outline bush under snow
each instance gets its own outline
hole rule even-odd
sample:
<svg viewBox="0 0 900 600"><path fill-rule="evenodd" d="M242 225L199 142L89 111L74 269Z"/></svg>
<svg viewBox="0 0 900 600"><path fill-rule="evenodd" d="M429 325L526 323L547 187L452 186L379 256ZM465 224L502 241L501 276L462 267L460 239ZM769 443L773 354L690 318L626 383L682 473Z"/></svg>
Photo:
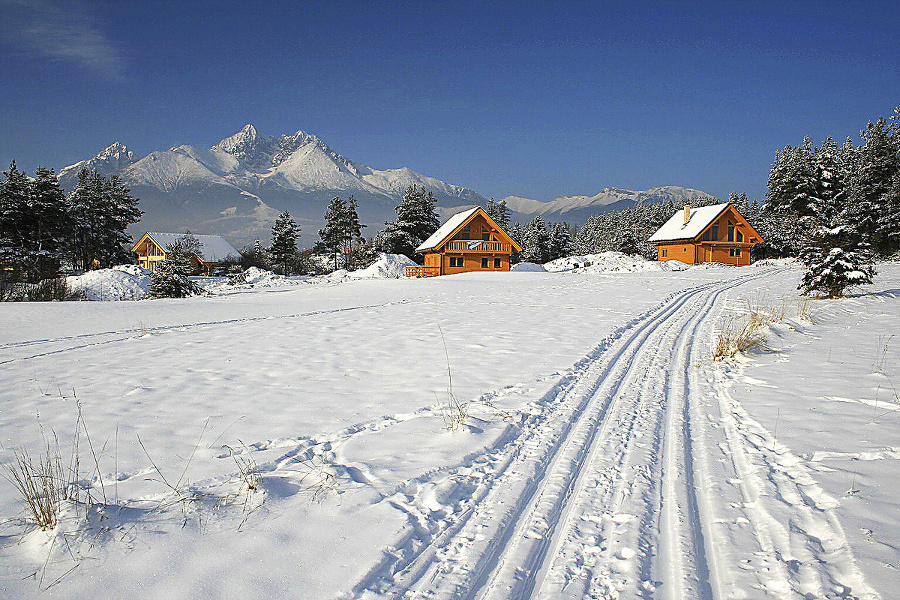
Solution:
<svg viewBox="0 0 900 600"><path fill-rule="evenodd" d="M136 265L122 265L107 269L101 269L87 272L81 275L67 277L67 284L73 295L92 301L140 300L149 297L149 293L151 282L149 271Z"/></svg>

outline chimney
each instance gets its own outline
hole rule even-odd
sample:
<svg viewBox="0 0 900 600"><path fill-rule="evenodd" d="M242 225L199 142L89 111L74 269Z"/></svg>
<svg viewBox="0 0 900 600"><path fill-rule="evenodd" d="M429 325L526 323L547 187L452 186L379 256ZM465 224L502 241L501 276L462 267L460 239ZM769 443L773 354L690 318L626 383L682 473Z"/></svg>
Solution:
<svg viewBox="0 0 900 600"><path fill-rule="evenodd" d="M684 225L687 225L690 220L690 213L691 209L690 205L685 205L684 208Z"/></svg>

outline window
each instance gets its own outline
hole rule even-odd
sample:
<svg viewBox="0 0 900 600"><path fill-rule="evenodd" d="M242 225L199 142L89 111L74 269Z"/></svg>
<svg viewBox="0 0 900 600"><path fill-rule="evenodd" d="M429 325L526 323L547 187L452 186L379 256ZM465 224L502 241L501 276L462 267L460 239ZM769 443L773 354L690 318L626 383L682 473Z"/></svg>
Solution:
<svg viewBox="0 0 900 600"><path fill-rule="evenodd" d="M450 257L450 267L463 267L463 258L461 257Z"/></svg>
<svg viewBox="0 0 900 600"><path fill-rule="evenodd" d="M665 248L661 250L661 256L663 257L667 257L667 248L666 250Z"/></svg>
<svg viewBox="0 0 900 600"><path fill-rule="evenodd" d="M732 248L729 252L731 257L740 257L741 255L741 250L736 248Z"/></svg>
<svg viewBox="0 0 900 600"><path fill-rule="evenodd" d="M501 259L499 258L495 258L494 261L494 268L498 269L501 268Z"/></svg>
<svg viewBox="0 0 900 600"><path fill-rule="evenodd" d="M733 226L729 226L727 230L727 238L729 242L734 242L735 240L735 229Z"/></svg>
<svg viewBox="0 0 900 600"><path fill-rule="evenodd" d="M744 237L742 232L738 229L735 234L735 240L738 242L742 242L744 241Z"/></svg>
<svg viewBox="0 0 900 600"><path fill-rule="evenodd" d="M713 225L710 229L710 239L713 241L718 241L719 239L719 231L718 225Z"/></svg>
<svg viewBox="0 0 900 600"><path fill-rule="evenodd" d="M486 258L482 258L481 262L481 266L483 269L487 269L488 267L488 258L484 257Z"/></svg>

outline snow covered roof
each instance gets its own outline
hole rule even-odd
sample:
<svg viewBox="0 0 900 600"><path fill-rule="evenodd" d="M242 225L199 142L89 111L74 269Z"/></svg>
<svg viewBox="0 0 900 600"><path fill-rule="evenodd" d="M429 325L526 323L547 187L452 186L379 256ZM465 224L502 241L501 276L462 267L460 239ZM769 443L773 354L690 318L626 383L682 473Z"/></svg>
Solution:
<svg viewBox="0 0 900 600"><path fill-rule="evenodd" d="M479 209L479 206L471 209L452 215L446 222L416 249L417 253L432 249L439 245L442 241L451 235L455 229L461 225Z"/></svg>
<svg viewBox="0 0 900 600"><path fill-rule="evenodd" d="M192 234L201 244L201 248L199 258L204 262L221 262L229 256L237 258L240 257L240 253L228 242L222 236L214 235L200 235ZM182 233L148 232L144 234L149 236L163 249L185 235Z"/></svg>
<svg viewBox="0 0 900 600"><path fill-rule="evenodd" d="M702 233L704 229L719 217L731 204L725 203L708 206L691 208L688 222L684 223L684 210L679 210L661 227L649 238L648 242L655 242L693 239Z"/></svg>

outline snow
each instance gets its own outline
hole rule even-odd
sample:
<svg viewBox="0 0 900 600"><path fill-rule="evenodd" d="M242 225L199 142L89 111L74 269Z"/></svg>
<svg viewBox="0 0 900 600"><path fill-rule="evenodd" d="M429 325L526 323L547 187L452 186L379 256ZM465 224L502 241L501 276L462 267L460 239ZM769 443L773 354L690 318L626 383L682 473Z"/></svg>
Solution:
<svg viewBox="0 0 900 600"><path fill-rule="evenodd" d="M709 198L709 194L693 189L676 186L661 186L642 191L625 190L616 188L606 188L592 196L560 196L551 201L547 202L512 196L502 198L512 210L526 214L553 214L564 215L570 211L592 207L604 207L623 202L637 203L646 202L660 202L671 199L676 205L687 203L700 198Z"/></svg>
<svg viewBox="0 0 900 600"><path fill-rule="evenodd" d="M724 212L729 205L725 203L690 209L690 217L687 223L684 222L684 210L679 210L658 230L648 239L650 243L656 242L692 239L697 236L720 215Z"/></svg>
<svg viewBox="0 0 900 600"><path fill-rule="evenodd" d="M797 263L655 271L634 258L606 253L557 261L555 272L466 273L450 277L392 279L404 261L385 255L369 275L342 272L328 277L282 278L254 270L242 286L210 285L210 296L130 302L0 303L0 460L7 462L16 447L39 453L43 436L57 435L66 465L81 404L81 484L95 498L91 510L69 504L57 530L30 529L11 485L0 485L0 589L5 597L325 598L462 597L642 598L652 596L695 598L890 598L898 584L900 415L898 341L900 264L883 264L867 292L841 300L811 300L811 320L797 314ZM771 324L764 348L725 362L710 358L717 327L746 316L748 304L789 304L784 322ZM236 458L257 466L257 492L249 488ZM447 411L452 394L466 414L456 428ZM132 266L121 275L141 276Z"/></svg>
<svg viewBox="0 0 900 600"><path fill-rule="evenodd" d="M357 277L388 278L396 278L405 277L405 269L409 266L416 266L416 263L404 255L388 254L381 254L375 263L364 269L356 271L352 274Z"/></svg>
<svg viewBox="0 0 900 600"><path fill-rule="evenodd" d="M523 262L515 264L511 267L511 271L518 272L546 272L549 270L542 265L530 262Z"/></svg>
<svg viewBox="0 0 900 600"><path fill-rule="evenodd" d="M479 209L476 207L452 215L447 221L426 240L416 248L417 252L433 249L453 233L454 230L461 225L474 213Z"/></svg>
<svg viewBox="0 0 900 600"><path fill-rule="evenodd" d="M84 300L97 301L140 300L149 297L150 283L150 272L136 265L123 265L108 269L101 269L87 272L83 275L67 277L67 283L71 292L78 296L83 296Z"/></svg>
<svg viewBox="0 0 900 600"><path fill-rule="evenodd" d="M691 266L679 261L652 261L638 255L629 255L614 251L608 251L602 253L572 256L558 259L547 263L543 266L547 271L556 272L577 269L581 272L592 273L629 273L647 271L679 271L691 268L717 268L723 265L701 265Z"/></svg>

